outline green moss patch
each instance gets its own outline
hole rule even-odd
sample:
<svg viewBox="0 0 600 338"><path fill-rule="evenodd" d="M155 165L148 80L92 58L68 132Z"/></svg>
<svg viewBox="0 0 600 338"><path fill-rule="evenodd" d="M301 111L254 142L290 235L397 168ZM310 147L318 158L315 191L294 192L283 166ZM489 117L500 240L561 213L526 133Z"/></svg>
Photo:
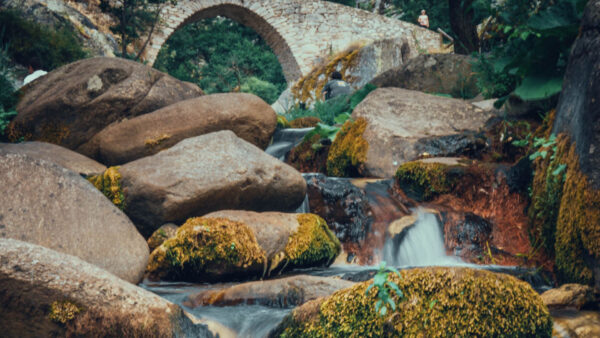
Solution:
<svg viewBox="0 0 600 338"><path fill-rule="evenodd" d="M119 166L109 168L102 174L89 177L87 179L108 198L118 207L122 210L125 208L125 199L121 184L121 176L119 172Z"/></svg>
<svg viewBox="0 0 600 338"><path fill-rule="evenodd" d="M350 288L338 291L318 305L311 303L292 312L277 330L281 337L495 337L551 337L552 329L552 320L548 310L537 293L527 284L511 276L466 268L425 268L401 271L402 278L390 274L390 280L396 283L405 296L401 299L392 291L392 299L397 305L397 311L390 311L382 317L375 312L376 292L370 292L368 296L365 291L373 281L360 283Z"/></svg>
<svg viewBox="0 0 600 338"><path fill-rule="evenodd" d="M226 280L240 276L247 278L258 277L263 273L266 262L266 253L259 245L252 231L247 225L222 218L191 218L178 229L176 236L167 240L159 247L152 252L147 269L150 277L170 280L203 281L213 281Z"/></svg>
<svg viewBox="0 0 600 338"><path fill-rule="evenodd" d="M363 137L368 122L364 118L360 118L355 121L346 121L337 135L329 151L327 162L327 172L330 176L347 177L359 176L360 168L366 161L367 157L368 143Z"/></svg>
<svg viewBox="0 0 600 338"><path fill-rule="evenodd" d="M288 242L284 251L287 259L289 267L308 267L328 265L332 263L339 254L341 250L340 242L328 227L327 223L320 217L314 214L300 214L297 218L299 223L299 227L296 233L289 237Z"/></svg>
<svg viewBox="0 0 600 338"><path fill-rule="evenodd" d="M456 185L460 175L450 166L439 163L427 163L415 161L405 163L398 168L395 175L398 183L403 190L413 197L419 200L430 200L439 195L451 192Z"/></svg>

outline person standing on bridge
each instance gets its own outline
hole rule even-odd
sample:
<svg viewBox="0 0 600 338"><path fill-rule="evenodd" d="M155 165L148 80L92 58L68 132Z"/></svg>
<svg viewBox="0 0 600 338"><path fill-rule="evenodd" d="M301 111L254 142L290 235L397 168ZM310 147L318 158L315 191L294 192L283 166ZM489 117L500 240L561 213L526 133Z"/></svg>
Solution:
<svg viewBox="0 0 600 338"><path fill-rule="evenodd" d="M338 96L351 94L352 89L348 83L342 80L342 76L340 72L334 71L331 75L331 79L324 87L322 91L325 100L333 99Z"/></svg>
<svg viewBox="0 0 600 338"><path fill-rule="evenodd" d="M428 28L430 27L429 23L429 19L427 15L425 10L424 9L421 11L421 15L418 17L418 21L419 25L423 27Z"/></svg>

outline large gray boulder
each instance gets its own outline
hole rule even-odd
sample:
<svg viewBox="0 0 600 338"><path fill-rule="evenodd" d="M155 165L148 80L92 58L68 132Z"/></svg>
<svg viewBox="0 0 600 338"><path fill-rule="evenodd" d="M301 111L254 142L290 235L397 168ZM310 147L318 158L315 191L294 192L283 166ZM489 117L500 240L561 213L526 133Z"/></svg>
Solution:
<svg viewBox="0 0 600 338"><path fill-rule="evenodd" d="M51 162L85 176L101 174L106 170L105 166L87 157L66 148L49 143L33 141L34 142L12 143L0 143L0 153L11 153L24 154L36 159L40 159Z"/></svg>
<svg viewBox="0 0 600 338"><path fill-rule="evenodd" d="M128 218L92 185L76 173L49 162L24 155L0 152L0 180L4 186L0 197L0 238L12 238L44 246L68 254L73 255L102 268L129 282L136 283L141 280L149 255L148 245Z"/></svg>
<svg viewBox="0 0 600 338"><path fill-rule="evenodd" d="M181 308L150 292L120 279L106 271L72 256L57 252L40 246L11 239L0 239L0 321L3 337L56 337L60 336L93 337L214 337L204 325L194 325L185 315Z"/></svg>
<svg viewBox="0 0 600 338"><path fill-rule="evenodd" d="M203 93L196 85L178 80L143 64L119 58L98 57L78 61L59 68L22 88L23 95L17 106L18 114L8 127L8 132L14 140L23 137L27 140L46 141L72 149L76 149L105 127L113 122L147 113L182 100L199 96Z"/></svg>
<svg viewBox="0 0 600 338"><path fill-rule="evenodd" d="M112 124L94 136L90 142L80 147L79 151L108 165L114 165L126 163L143 157L152 155L171 147L184 139L222 130L231 130L239 137L263 149L267 146L276 127L277 117L271 106L255 95L243 93L225 93L204 96L179 102L160 109L154 112Z"/></svg>
<svg viewBox="0 0 600 338"><path fill-rule="evenodd" d="M352 115L353 120L365 119L366 127L362 136L368 145L365 162L361 171L364 176L385 177L392 177L399 165L417 158L424 153L440 157L451 156L468 152L477 147L477 138L472 134L483 128L486 121L493 115L462 100L430 95L415 91L397 88L380 88L370 93L355 109Z"/></svg>
<svg viewBox="0 0 600 338"><path fill-rule="evenodd" d="M475 74L472 70L472 64L474 60L470 56L455 54L423 54L408 60L400 66L386 71L374 78L371 83L379 87L394 87L407 89L429 93L440 93L447 94L457 97L469 98L474 97L479 94L479 90L476 84L476 79Z"/></svg>
<svg viewBox="0 0 600 338"><path fill-rule="evenodd" d="M306 190L306 184L300 173L291 167L267 154L255 146L239 138L232 131L220 131L184 140L174 146L155 155L134 161L120 167L123 191L125 198L125 211L138 227L144 236L150 236L152 232L165 223L170 222L181 224L189 217L200 216L212 211L227 209L238 209L260 211L294 211L303 201Z"/></svg>

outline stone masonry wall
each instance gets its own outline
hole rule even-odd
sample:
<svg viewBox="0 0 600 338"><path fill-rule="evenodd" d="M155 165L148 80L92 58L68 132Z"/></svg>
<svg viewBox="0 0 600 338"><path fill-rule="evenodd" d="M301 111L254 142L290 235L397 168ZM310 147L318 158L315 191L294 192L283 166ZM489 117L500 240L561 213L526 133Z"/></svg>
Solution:
<svg viewBox="0 0 600 338"><path fill-rule="evenodd" d="M344 50L354 43L366 44L387 39L407 38L410 48L409 57L413 57L421 53L441 51L442 39L438 33L419 27L413 24L385 17L362 10L325 1L289 0L179 0L175 6L164 7L162 15L164 24L161 30L154 34L145 58L150 64L154 62L163 44L175 30L194 21L219 15L239 22L253 29L266 41L276 54L281 64L288 83L292 83L310 72L312 68L328 56Z"/></svg>

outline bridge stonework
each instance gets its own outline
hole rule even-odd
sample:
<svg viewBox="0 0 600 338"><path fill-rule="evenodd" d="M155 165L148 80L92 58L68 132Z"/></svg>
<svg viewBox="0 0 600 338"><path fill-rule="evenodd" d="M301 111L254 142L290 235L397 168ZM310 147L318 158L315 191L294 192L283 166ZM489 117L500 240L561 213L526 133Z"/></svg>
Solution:
<svg viewBox="0 0 600 338"><path fill-rule="evenodd" d="M227 17L253 29L265 40L277 56L288 83L292 83L310 72L323 58L344 50L354 44L359 43L366 44L382 40L404 38L410 46L409 57L413 57L424 51L430 52L440 50L442 45L442 38L439 34L412 24L335 3L323 1L291 0L179 0L177 4L165 7L161 14L162 21L161 28L151 39L145 58L149 63L153 64L162 46L172 33L185 25L201 19L219 16Z"/></svg>

